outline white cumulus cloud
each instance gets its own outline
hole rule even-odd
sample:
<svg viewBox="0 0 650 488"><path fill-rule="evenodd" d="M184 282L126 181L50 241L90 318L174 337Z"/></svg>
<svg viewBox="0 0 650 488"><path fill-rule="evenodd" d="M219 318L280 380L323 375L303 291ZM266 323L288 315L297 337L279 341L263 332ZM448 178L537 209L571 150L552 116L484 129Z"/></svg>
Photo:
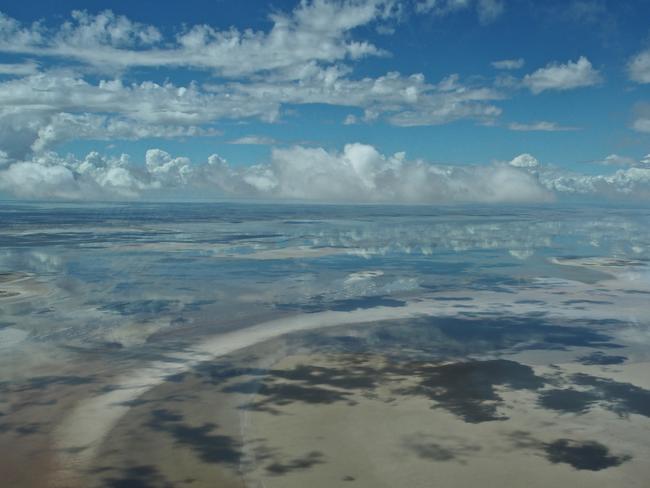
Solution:
<svg viewBox="0 0 650 488"><path fill-rule="evenodd" d="M585 56L581 56L577 61L569 61L564 64L553 62L525 76L522 83L529 88L532 93L537 94L547 90L556 90L561 91L596 85L603 80L598 70L594 69L591 63Z"/></svg>
<svg viewBox="0 0 650 488"><path fill-rule="evenodd" d="M233 140L229 141L229 144L240 145L272 145L278 143L274 138L266 136L252 135L246 135Z"/></svg>
<svg viewBox="0 0 650 488"><path fill-rule="evenodd" d="M512 159L509 163L511 166L523 168L534 168L539 166L539 162L532 154L524 153L519 155Z"/></svg>

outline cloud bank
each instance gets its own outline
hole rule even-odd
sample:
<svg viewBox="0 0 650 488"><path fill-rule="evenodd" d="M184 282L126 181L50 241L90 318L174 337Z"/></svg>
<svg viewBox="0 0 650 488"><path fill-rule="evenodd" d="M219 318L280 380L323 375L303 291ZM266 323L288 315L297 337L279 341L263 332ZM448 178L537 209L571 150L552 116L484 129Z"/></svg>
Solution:
<svg viewBox="0 0 650 488"><path fill-rule="evenodd" d="M650 197L650 164L644 159L608 175L586 175L570 172L542 164L531 154L522 154L507 162L496 162L489 165L457 166L433 164L420 160L410 160L401 152L385 156L372 146L354 142L337 151L301 146L273 149L268 163L241 167L232 166L216 153L200 164L182 156L176 157L160 149L149 149L142 163L134 163L129 156L109 157L92 151L83 160L72 156L62 157L50 151L28 160L16 161L0 158L0 191L21 198L50 199L89 199L184 198L199 196L207 198L241 198L266 200L356 203L519 203L548 202L567 195L615 198L646 199Z"/></svg>
<svg viewBox="0 0 650 488"><path fill-rule="evenodd" d="M79 160L73 157L62 158L52 152L32 160L16 162L0 171L0 190L25 198L67 198L71 199L128 198L150 195L166 196L196 194L229 197L331 202L406 203L434 203L473 202L500 203L548 201L553 198L550 192L541 186L534 176L511 165L498 163L487 166L470 166L458 167L429 164L419 160L407 160L404 152L385 156L369 145L356 143L345 145L342 151L328 151L324 149L299 146L273 150L269 163L241 168L231 166L218 155L211 155L206 162L195 164L185 157L174 157L158 148L146 151L144 165L133 164L128 157L110 158L94 152Z"/></svg>

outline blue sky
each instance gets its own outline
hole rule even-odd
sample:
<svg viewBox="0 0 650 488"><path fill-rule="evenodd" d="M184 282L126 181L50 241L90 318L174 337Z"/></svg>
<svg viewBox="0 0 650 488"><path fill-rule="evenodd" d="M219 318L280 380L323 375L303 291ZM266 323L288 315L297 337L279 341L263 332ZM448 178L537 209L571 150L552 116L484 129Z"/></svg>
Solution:
<svg viewBox="0 0 650 488"><path fill-rule="evenodd" d="M135 171L145 166L149 149L164 151L181 181L179 157L200 165L213 154L226 160L230 170L270 164L275 186L278 175L275 152L298 147L316 149L343 157L348 143L371 146L385 161L401 151L409 161L425 161L433 165L486 166L510 161L521 153L533 155L537 164L591 176L606 176L635 167L635 186L650 151L650 8L649 2L493 0L334 0L251 2L189 0L182 3L139 1L6 2L0 5L0 143L5 167L15 166L0 191L20 194L12 187L25 182L17 164L28 162L45 166L44 174L59 166L67 168L76 182L81 179L83 159L92 151L102 155L104 167L125 166L111 161L126 154ZM150 186L151 171L140 181L110 178L110 186L127 180L131 188ZM102 181L95 170L94 183Z"/></svg>

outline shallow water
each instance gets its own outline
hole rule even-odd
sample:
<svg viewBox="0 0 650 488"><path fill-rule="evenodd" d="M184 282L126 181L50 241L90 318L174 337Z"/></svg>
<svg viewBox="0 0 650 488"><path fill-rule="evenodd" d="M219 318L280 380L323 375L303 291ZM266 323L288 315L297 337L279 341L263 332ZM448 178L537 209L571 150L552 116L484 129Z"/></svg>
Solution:
<svg viewBox="0 0 650 488"><path fill-rule="evenodd" d="M506 481L500 474L510 461L494 454L493 446L518 453L520 465L539 474L540 483L583 483L596 472L602 474L593 487L616 483L640 487L650 474L642 460L649 452L650 383L645 374L650 356L650 210L630 208L543 207L449 207L319 206L239 204L4 204L0 208L0 430L0 475L16 486L215 486L329 486L355 484L359 486L426 486L435 471L437 486L469 486L477 476L485 486L518 486L525 471ZM353 454L334 447L355 442L349 436L356 430L362 441ZM381 418L402 418L387 428ZM402 460L384 473L393 458Z"/></svg>

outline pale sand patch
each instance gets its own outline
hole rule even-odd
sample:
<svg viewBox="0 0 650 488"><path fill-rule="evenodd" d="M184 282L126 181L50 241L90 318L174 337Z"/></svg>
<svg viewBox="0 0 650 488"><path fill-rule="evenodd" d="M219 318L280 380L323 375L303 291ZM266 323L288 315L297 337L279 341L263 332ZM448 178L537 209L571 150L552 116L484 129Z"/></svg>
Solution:
<svg viewBox="0 0 650 488"><path fill-rule="evenodd" d="M613 486L644 487L650 473L646 460L650 454L647 440L648 418L635 416L625 421L608 411L597 410L583 416L565 415L535 407L535 395L528 391L498 391L505 404L500 410L509 420L470 424L443 409L432 409L433 401L424 397L396 395L394 389L411 385L413 380L401 378L398 384L387 383L373 390L374 396L360 391L352 394L353 406L348 402L321 404L297 402L276 406L279 415L257 410L249 412L248 437L270 439L271 448L284 453L282 473L273 472L267 460L260 461L246 477L248 487L283 488L350 486L367 488L404 486L411 488L483 487L490 488L515 487L547 488L551 486L587 486L591 488L609 488ZM563 438L598 441L610 448L612 454L635 456L621 465L598 471L578 470L565 463L552 464L546 457L543 445ZM276 370L289 370L300 364L340 368L334 356L291 356L274 365ZM318 462L309 463L309 453L319 453ZM381 367L383 359L376 358L376 365Z"/></svg>

